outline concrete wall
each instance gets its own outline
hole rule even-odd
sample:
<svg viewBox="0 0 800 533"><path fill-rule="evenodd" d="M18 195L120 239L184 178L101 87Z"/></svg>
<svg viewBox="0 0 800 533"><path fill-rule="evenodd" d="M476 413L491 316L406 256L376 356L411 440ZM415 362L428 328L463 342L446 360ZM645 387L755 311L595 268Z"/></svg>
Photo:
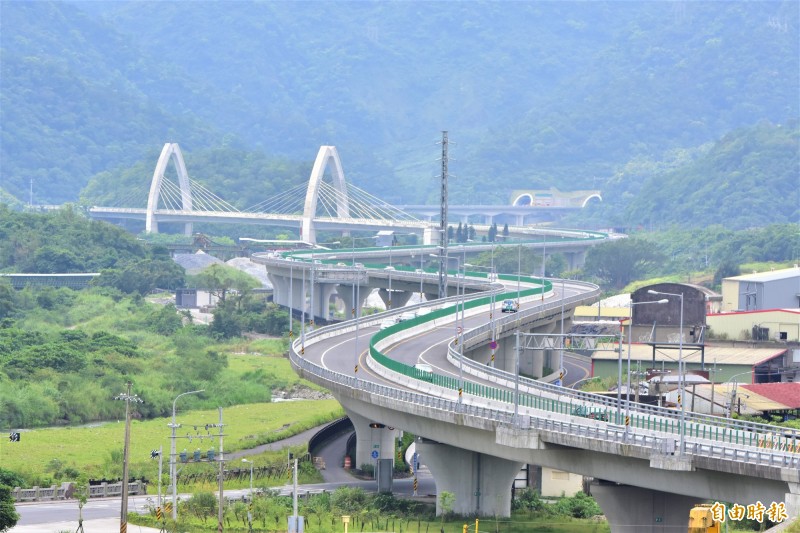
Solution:
<svg viewBox="0 0 800 533"><path fill-rule="evenodd" d="M542 467L541 490L541 495L547 497L551 497L572 496L576 493L582 490L582 486L583 476L547 467Z"/></svg>
<svg viewBox="0 0 800 533"><path fill-rule="evenodd" d="M785 332L788 342L800 342L800 311L784 310L760 311L736 313L729 313L707 316L707 323L716 339L725 334L728 339L737 340L749 339L754 325L769 329L769 340L776 340L780 332Z"/></svg>
<svg viewBox="0 0 800 533"><path fill-rule="evenodd" d="M748 373L752 371L752 365L717 365L717 371L713 378L715 382L720 383L724 382L737 374ZM603 378L612 376L616 379L618 375L618 364L617 360L593 360L594 376ZM667 370L672 370L672 374L677 375L678 369L677 361L663 361L663 368ZM695 363L685 362L687 372L694 370L700 370L700 363ZM641 368L644 369L653 367L651 359L641 361ZM627 362L623 353L623 380L626 380ZM714 364L713 361L706 360L706 369L713 368ZM631 369L635 369L637 365L637 360L631 360ZM739 382L742 383L750 378L746 375L739 378ZM662 361L657 361L656 368L662 369Z"/></svg>

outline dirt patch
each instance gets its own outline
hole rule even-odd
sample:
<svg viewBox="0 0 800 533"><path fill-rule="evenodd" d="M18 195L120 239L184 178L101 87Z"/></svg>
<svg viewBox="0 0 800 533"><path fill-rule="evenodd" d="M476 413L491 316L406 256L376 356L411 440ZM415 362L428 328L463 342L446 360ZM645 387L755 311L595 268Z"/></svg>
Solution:
<svg viewBox="0 0 800 533"><path fill-rule="evenodd" d="M316 390L302 386L295 386L288 390L272 390L272 402L282 401L303 400L316 400L333 399L333 396L329 392Z"/></svg>

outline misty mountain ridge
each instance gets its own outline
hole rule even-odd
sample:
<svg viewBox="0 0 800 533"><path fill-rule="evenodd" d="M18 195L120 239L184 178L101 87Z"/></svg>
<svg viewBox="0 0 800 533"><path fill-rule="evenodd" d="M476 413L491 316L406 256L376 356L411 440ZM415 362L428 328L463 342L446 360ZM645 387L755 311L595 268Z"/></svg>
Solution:
<svg viewBox="0 0 800 533"><path fill-rule="evenodd" d="M192 177L227 176L239 167L197 168L190 155L228 149L282 162L268 168L308 169L320 144L337 145L349 181L392 203L436 203L440 130L451 131L451 202L507 203L511 189L556 187L562 190L600 188L609 206L616 201L635 202L643 181L622 186L614 179L635 161L657 166L675 152L692 152L721 141L728 135L767 123L796 132L798 112L798 15L791 2L749 3L377 3L238 2L197 4L152 2L8 2L1 4L0 69L3 104L0 108L0 189L26 199L31 178L38 204L74 201L93 176L111 180L137 165L150 175L163 142L180 142ZM778 174L786 191L798 185L791 155ZM647 224L648 215L625 207L624 218ZM789 148L775 153L780 158L797 142L797 134L783 137ZM647 193L663 194L671 188L655 187ZM791 208L770 211L791 217ZM252 175L252 180L270 180L270 175Z"/></svg>

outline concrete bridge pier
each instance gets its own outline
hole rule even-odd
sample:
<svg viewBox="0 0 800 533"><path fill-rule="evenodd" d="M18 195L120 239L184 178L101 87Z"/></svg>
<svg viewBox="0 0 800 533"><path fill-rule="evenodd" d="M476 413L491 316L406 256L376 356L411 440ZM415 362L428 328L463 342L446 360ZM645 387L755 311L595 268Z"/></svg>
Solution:
<svg viewBox="0 0 800 533"><path fill-rule="evenodd" d="M357 310L356 315L361 317L361 311L372 289L367 286L356 286L355 297L354 300L353 285L338 284L337 294L344 301L346 309L345 314L346 319L350 319L353 318L353 309Z"/></svg>
<svg viewBox="0 0 800 533"><path fill-rule="evenodd" d="M274 303L288 308L290 304L296 310L302 310L304 301L308 304L309 298L310 280L307 276L305 290L301 279L294 279L292 280L288 277L268 272L268 278L273 286L274 291L273 296ZM321 292L319 291L315 294L315 298L319 295L324 298L325 291ZM330 297L330 291L328 291L328 300Z"/></svg>
<svg viewBox="0 0 800 533"><path fill-rule="evenodd" d="M498 346L495 355L495 367L506 372L515 373L517 364L516 343L516 335L511 335L497 340ZM526 350L522 349L524 345L524 339L520 337L519 369L521 374L530 376L541 377L543 368L544 354L542 350Z"/></svg>
<svg viewBox="0 0 800 533"><path fill-rule="evenodd" d="M366 463L376 467L378 459L395 459L395 446L397 430L386 426L379 420L370 420L352 411L346 410L348 416L352 422L356 433L356 454L354 467L359 468ZM372 457L373 452L377 452L377 457Z"/></svg>
<svg viewBox="0 0 800 533"><path fill-rule="evenodd" d="M609 523L612 533L687 533L690 509L700 502L699 498L637 487L595 480L590 484L590 492L603 511Z"/></svg>
<svg viewBox="0 0 800 533"><path fill-rule="evenodd" d="M581 268L585 264L586 252L585 250L574 252L568 252L564 254L568 264L569 270L575 270Z"/></svg>
<svg viewBox="0 0 800 533"><path fill-rule="evenodd" d="M426 293L428 292L424 293L425 301L432 301L438 299L438 294L432 293Z"/></svg>
<svg viewBox="0 0 800 533"><path fill-rule="evenodd" d="M336 284L328 283L315 283L313 287L309 287L309 291L313 290L314 292L313 296L314 308L310 312L316 317L326 320L329 318L330 314L329 307L330 303L330 299L336 288Z"/></svg>
<svg viewBox="0 0 800 533"><path fill-rule="evenodd" d="M431 227L426 227L423 231L422 240L424 245L431 245L435 243L434 240L438 235L438 230ZM433 217L428 217L429 222ZM438 242L438 238L436 239Z"/></svg>
<svg viewBox="0 0 800 533"><path fill-rule="evenodd" d="M524 464L423 439L417 441L417 449L422 463L428 466L436 482L437 494L447 491L455 495L452 511L459 515L509 517L511 509L511 487L515 477ZM440 498L437 498L436 515L442 514Z"/></svg>
<svg viewBox="0 0 800 533"><path fill-rule="evenodd" d="M783 501L785 505L789 519L791 520L795 517L800 516L800 483L796 482L788 482L788 486L791 492L785 494Z"/></svg>
<svg viewBox="0 0 800 533"><path fill-rule="evenodd" d="M386 289L381 288L378 292L379 296L386 306L387 309L395 309L406 306L413 293L405 291L389 291Z"/></svg>
<svg viewBox="0 0 800 533"><path fill-rule="evenodd" d="M288 307L288 303L289 299L288 295L289 291L289 281L287 277L272 274L268 272L267 273L268 278L273 287L273 302L279 305Z"/></svg>

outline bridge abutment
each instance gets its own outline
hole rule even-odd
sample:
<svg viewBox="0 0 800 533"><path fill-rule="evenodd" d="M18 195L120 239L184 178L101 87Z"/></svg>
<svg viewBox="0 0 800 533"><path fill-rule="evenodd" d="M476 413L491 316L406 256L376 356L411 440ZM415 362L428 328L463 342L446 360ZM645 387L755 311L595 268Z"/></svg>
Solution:
<svg viewBox="0 0 800 533"><path fill-rule="evenodd" d="M590 486L590 492L604 512L611 529L611 533L685 533L688 529L690 510L699 502L699 498L639 487L594 481Z"/></svg>
<svg viewBox="0 0 800 533"><path fill-rule="evenodd" d="M511 507L511 487L515 477L522 467L523 463L504 459L447 445L425 440L420 440L417 447L422 463L428 466L435 479L438 495L447 490L455 496L452 511L457 514L466 515L510 517ZM436 515L442 514L440 499L437 498Z"/></svg>

